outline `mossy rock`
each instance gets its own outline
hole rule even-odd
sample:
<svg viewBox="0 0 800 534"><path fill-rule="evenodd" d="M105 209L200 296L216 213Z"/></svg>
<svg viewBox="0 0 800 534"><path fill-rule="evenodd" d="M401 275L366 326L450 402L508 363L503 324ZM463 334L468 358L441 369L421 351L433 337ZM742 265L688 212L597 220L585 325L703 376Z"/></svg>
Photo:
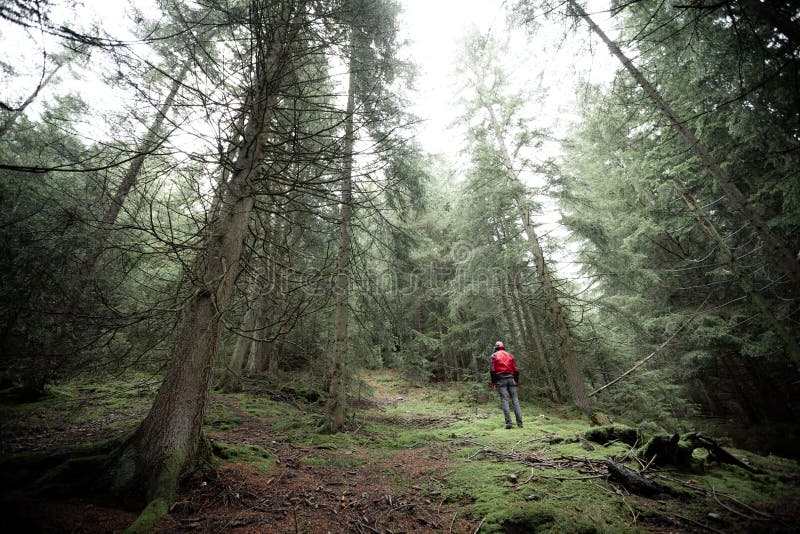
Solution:
<svg viewBox="0 0 800 534"><path fill-rule="evenodd" d="M662 426L655 422L649 421L643 421L637 424L637 428L639 432L640 437L644 443L653 436L661 434L670 434Z"/></svg>
<svg viewBox="0 0 800 534"><path fill-rule="evenodd" d="M603 445L612 442L618 441L633 446L640 440L638 429L618 424L613 424L590 428L584 434L585 439Z"/></svg>
<svg viewBox="0 0 800 534"><path fill-rule="evenodd" d="M613 421L610 416L601 412L594 412L590 418L593 425L604 426L612 425Z"/></svg>

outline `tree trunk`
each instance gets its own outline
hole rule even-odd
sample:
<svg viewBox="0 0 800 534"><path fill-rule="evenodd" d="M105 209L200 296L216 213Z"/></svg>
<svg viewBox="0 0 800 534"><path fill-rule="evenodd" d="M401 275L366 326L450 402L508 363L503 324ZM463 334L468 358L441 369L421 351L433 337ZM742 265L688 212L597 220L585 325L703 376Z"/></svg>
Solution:
<svg viewBox="0 0 800 534"><path fill-rule="evenodd" d="M551 400L559 402L560 395L548 362L538 323L537 323L526 294L524 294L523 290L518 281L515 281L516 288L519 294L520 303L520 307L527 324L535 348L534 352L539 362L539 366L544 376L545 381Z"/></svg>
<svg viewBox="0 0 800 534"><path fill-rule="evenodd" d="M560 352L564 362L564 366L574 402L587 417L591 417L592 411L583 381L580 363L573 345L571 330L568 324L556 292L553 286L551 276L545 262L543 251L540 245L529 213L522 204L521 198L517 197L516 201L531 254L534 259L537 276L542 287L545 299L560 340ZM492 107L485 98L479 87L479 95L490 118L496 140L500 149L500 155L509 177L516 181L521 182L516 172L511 155L506 147L500 124Z"/></svg>
<svg viewBox="0 0 800 534"><path fill-rule="evenodd" d="M509 304L508 287L502 278L499 281L499 286L502 308L508 324L511 340L517 351L522 352L529 353L529 350L522 340L522 336L518 334L517 324L520 324L520 330L521 328L521 323L516 323L512 314L512 310Z"/></svg>
<svg viewBox="0 0 800 534"><path fill-rule="evenodd" d="M162 385L147 416L121 453L112 475L112 489L118 493L145 498L149 502L169 502L173 499L181 476L193 468L197 460L201 444L201 427L208 397L221 325L221 318L228 309L247 231L249 216L254 204L252 187L262 168L266 135L277 101L276 91L282 84L288 45L299 28L303 7L301 2L297 12L291 9L292 2L286 2L277 7L279 19L276 28L264 27L265 14L259 12L261 3L253 3L251 10L251 27L257 47L252 104L243 136L243 144L236 160L220 215L208 237L204 249L196 258L193 273L196 291L187 302Z"/></svg>
<svg viewBox="0 0 800 534"><path fill-rule="evenodd" d="M742 289L750 301L759 312L766 327L771 329L782 341L787 355L800 367L800 352L798 348L797 341L791 331L773 312L769 304L756 290L749 275L737 261L734 254L717 231L715 227L698 204L694 197L680 178L676 176L672 178L676 189L682 197L702 230L715 244L720 261L728 266Z"/></svg>
<svg viewBox="0 0 800 534"><path fill-rule="evenodd" d="M578 16L584 19L594 33L595 32L633 77L662 114L677 131L686 144L712 176L734 208L738 210L764 243L771 257L789 276L795 286L795 290L800 289L800 263L785 244L774 234L766 223L750 204L746 198L727 174L714 159L697 137L691 132L684 121L680 120L670 106L661 96L655 87L651 84L622 51L616 43L611 40L575 0L567 0L568 4Z"/></svg>
<svg viewBox="0 0 800 534"><path fill-rule="evenodd" d="M349 80L343 152L342 185L340 215L340 229L335 288L334 334L328 390L329 395L326 407L326 428L332 432L338 432L344 427L346 412L346 370L348 343L349 295L352 201L352 173L354 142L355 80L355 47L351 42Z"/></svg>
<svg viewBox="0 0 800 534"><path fill-rule="evenodd" d="M581 366L576 352L573 345L571 331L555 289L552 283L551 276L545 263L543 253L531 219L529 213L520 206L524 230L527 236L539 280L542 287L543 293L559 336L560 344L560 351L573 399L576 404L587 417L591 417L592 411L583 381Z"/></svg>
<svg viewBox="0 0 800 534"><path fill-rule="evenodd" d="M241 381L242 369L247 356L251 353L251 349L254 343L252 338L255 327L255 308L250 306L247 310L240 326L242 334L238 336L230 358L225 366L220 383L222 390L227 393L238 392L242 390ZM259 278L254 273L254 282ZM254 284L255 283L251 283L251 288Z"/></svg>
<svg viewBox="0 0 800 534"><path fill-rule="evenodd" d="M175 79L167 96L159 109L155 119L136 150L136 155L132 160L112 200L100 222L100 228L101 232L96 242L87 252L79 270L80 278L78 294L80 294L88 281L88 277L93 273L96 264L103 252L108 235L116 220L130 191L137 181L146 158L165 138L159 138L159 133L185 76L189 66L185 65Z"/></svg>

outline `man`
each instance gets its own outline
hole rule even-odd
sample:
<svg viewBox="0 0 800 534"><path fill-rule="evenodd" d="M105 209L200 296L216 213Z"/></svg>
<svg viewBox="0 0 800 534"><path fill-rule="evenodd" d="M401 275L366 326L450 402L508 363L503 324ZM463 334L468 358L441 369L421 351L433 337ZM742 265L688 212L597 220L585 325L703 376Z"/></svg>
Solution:
<svg viewBox="0 0 800 534"><path fill-rule="evenodd" d="M509 408L509 397L511 398L518 427L523 427L523 423L521 413L517 392L519 384L519 371L515 362L514 356L507 352L502 341L497 341L491 356L490 373L492 387L498 390L501 398L501 405L506 423L505 428L509 429L513 428Z"/></svg>

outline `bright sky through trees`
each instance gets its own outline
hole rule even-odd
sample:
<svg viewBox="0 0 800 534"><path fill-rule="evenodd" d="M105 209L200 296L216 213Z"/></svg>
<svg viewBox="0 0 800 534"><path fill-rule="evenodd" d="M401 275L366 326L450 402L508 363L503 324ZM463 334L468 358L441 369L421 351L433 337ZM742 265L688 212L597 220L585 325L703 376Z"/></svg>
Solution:
<svg viewBox="0 0 800 534"><path fill-rule="evenodd" d="M472 24L483 32L504 23L503 0L470 0L466 1L452 0L403 0L404 12L401 16L402 31L410 41L410 54L419 67L419 77L416 85L419 97L413 99L415 113L425 121L419 128L421 145L430 152L454 155L459 149L460 140L446 132L457 115L454 78L456 57L460 37Z"/></svg>
<svg viewBox="0 0 800 534"><path fill-rule="evenodd" d="M578 117L574 110L577 82L581 79L608 82L616 66L602 47L588 46L585 29L574 30L543 19L538 21L540 28L533 40L520 29L512 30L507 27L507 0L402 0L403 12L400 17L401 37L409 43L403 55L417 65L416 91L408 96L412 111L421 121L416 127L417 141L426 152L443 154L450 162L459 177L466 167L468 155L464 154L464 125L457 122L462 113L457 72L458 55L465 32L477 31L506 43L507 55L505 63L511 83L510 89L538 93L526 112L538 128L550 129L555 139L563 137L571 121ZM79 3L54 8L52 18L85 30L95 25L112 38L128 41L136 41L131 31L137 8L148 18L159 19L159 12L150 0L132 0L128 2L106 2L99 0L85 0ZM0 60L14 66L19 74L28 68L28 77L10 76L0 81L0 87L11 101L23 99L36 85L41 74L43 50L50 56L61 47L54 39L5 24L0 31L0 38L10 44L3 46ZM101 77L108 73L103 65L95 63L87 67L60 73L61 83L45 89L28 111L35 116L53 95L72 91L81 94L96 113L115 112L125 107L125 91L107 89ZM546 226L544 233L559 232L557 207L544 198L545 212L537 216L537 221ZM88 138L101 139L114 134L103 131L102 121L86 118L87 124L80 128ZM540 161L559 154L560 144L554 139L535 151L531 158ZM179 131L173 142L194 142L190 134L182 140ZM597 2L592 6L595 13L602 11L605 2ZM526 178L531 186L539 186L534 175ZM559 269L569 271L569 260ZM567 236L559 235L559 241L564 241Z"/></svg>

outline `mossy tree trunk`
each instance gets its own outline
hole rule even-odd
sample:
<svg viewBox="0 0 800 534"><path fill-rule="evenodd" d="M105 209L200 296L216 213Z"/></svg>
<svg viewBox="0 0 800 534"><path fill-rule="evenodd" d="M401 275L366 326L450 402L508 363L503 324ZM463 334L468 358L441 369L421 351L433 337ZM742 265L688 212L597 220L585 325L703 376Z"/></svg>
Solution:
<svg viewBox="0 0 800 534"><path fill-rule="evenodd" d="M163 382L149 413L122 451L111 473L113 492L136 499L172 501L181 476L194 467L201 451L201 428L211 384L211 376L221 328L221 318L228 309L247 232L249 216L254 204L253 185L260 175L268 129L278 98L277 91L281 86L287 51L300 25L299 17L304 4L287 1L273 7L274 11L266 14L267 7L255 1L251 6L250 21L254 42L255 70L246 126L242 135L242 144L227 186L218 219L214 222L204 247L196 259L192 271L195 293L186 303Z"/></svg>

